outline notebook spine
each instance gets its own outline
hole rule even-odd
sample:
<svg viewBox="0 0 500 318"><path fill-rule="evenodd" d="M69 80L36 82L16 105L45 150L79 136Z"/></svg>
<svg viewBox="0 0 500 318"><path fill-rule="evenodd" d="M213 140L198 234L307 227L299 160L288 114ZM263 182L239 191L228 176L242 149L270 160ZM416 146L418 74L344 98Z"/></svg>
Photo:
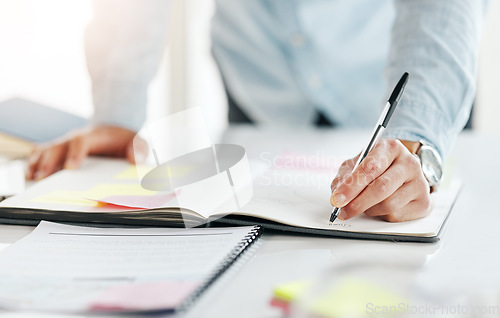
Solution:
<svg viewBox="0 0 500 318"><path fill-rule="evenodd" d="M221 276L229 267L242 257L251 245L253 245L262 233L262 226L255 225L249 232L236 246L229 254L225 259L214 271L209 277L197 290L192 293L190 297L183 302L176 310L178 312L184 311L188 308L209 288L211 284Z"/></svg>

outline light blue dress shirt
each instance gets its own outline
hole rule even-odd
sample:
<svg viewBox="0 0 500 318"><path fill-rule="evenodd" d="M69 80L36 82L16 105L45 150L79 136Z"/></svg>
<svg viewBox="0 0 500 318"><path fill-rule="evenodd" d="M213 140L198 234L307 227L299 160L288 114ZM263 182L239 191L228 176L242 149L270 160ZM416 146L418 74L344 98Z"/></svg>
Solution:
<svg viewBox="0 0 500 318"><path fill-rule="evenodd" d="M229 91L238 104L253 121L260 125L274 125L292 127L312 125L318 109L338 127L358 127L371 129L396 82L405 71L410 72L410 79L403 97L386 132L386 137L417 141L422 139L433 144L443 155L448 151L457 135L466 123L474 97L480 32L488 0L216 0L217 6L212 25L213 52ZM122 5L112 26L106 24L99 15L101 3L96 2L96 15L87 32L87 53L96 110L94 119L97 124L114 124L137 130L144 122L147 86L159 63L165 38L168 1L148 0L131 10Z"/></svg>

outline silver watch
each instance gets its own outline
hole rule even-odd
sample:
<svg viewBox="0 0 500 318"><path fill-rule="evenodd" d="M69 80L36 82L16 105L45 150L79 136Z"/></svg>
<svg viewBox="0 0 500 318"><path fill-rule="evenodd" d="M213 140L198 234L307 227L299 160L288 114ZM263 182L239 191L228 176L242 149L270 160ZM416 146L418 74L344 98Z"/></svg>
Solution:
<svg viewBox="0 0 500 318"><path fill-rule="evenodd" d="M439 154L435 148L424 141L420 141L420 147L417 149L416 154L419 158L423 174L429 184L431 193L435 192L440 184L443 178L443 167L442 160Z"/></svg>

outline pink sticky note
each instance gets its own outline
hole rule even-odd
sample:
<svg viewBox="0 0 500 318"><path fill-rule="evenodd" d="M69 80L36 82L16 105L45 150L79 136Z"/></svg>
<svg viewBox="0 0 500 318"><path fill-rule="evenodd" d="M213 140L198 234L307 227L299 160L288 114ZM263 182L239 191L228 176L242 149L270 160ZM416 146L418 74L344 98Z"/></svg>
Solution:
<svg viewBox="0 0 500 318"><path fill-rule="evenodd" d="M180 305L194 290L200 286L200 282L178 282L162 281L164 282L145 283L121 285L111 287L90 304L90 311L140 311L163 310L174 309Z"/></svg>
<svg viewBox="0 0 500 318"><path fill-rule="evenodd" d="M120 206L132 208L143 209L151 209L163 207L169 202L176 197L176 193L167 193L169 194L150 196L131 196L115 195L106 197L102 199L94 200L100 203L110 204Z"/></svg>
<svg viewBox="0 0 500 318"><path fill-rule="evenodd" d="M291 307L290 302L282 300L277 298L273 298L270 302L270 304L273 308L274 307L281 309L285 316L286 316L290 315L291 311Z"/></svg>

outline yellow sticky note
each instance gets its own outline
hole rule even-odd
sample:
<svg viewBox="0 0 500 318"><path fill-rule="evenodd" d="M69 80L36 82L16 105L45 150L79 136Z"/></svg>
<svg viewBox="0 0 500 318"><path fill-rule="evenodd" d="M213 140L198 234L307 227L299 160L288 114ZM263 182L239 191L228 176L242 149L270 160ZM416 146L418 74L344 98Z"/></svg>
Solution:
<svg viewBox="0 0 500 318"><path fill-rule="evenodd" d="M454 177L457 164L457 162L456 158L452 157L446 159L444 166L444 176L441 184L440 187L441 190L445 190L450 189L453 178Z"/></svg>
<svg viewBox="0 0 500 318"><path fill-rule="evenodd" d="M55 191L45 194L33 199L34 202L40 202L54 204L79 206L94 207L103 206L98 202L92 201L106 198L112 196L151 196L156 194L158 192L144 189L140 184L100 184L87 191Z"/></svg>
<svg viewBox="0 0 500 318"><path fill-rule="evenodd" d="M152 191L145 189L139 184L101 184L92 188L85 193L85 198L96 199L100 199L105 198L111 196L151 196L156 194L156 191Z"/></svg>
<svg viewBox="0 0 500 318"><path fill-rule="evenodd" d="M97 202L85 199L86 195L86 192L74 191L54 191L47 194L34 198L32 201L37 202L53 204L68 205L81 206L92 207L96 207L100 204Z"/></svg>
<svg viewBox="0 0 500 318"><path fill-rule="evenodd" d="M406 303L401 297L389 291L385 288L363 280L353 278L349 278L342 281L337 285L322 295L319 296L312 306L311 311L317 315L323 317L367 317L374 314L382 314L385 316L402 314L402 310L401 305Z"/></svg>
<svg viewBox="0 0 500 318"><path fill-rule="evenodd" d="M148 174L148 178L152 179L159 178L157 179L168 178L180 178L185 176L189 173L195 170L195 165L161 165L157 167L149 165L132 165L125 170L114 177L115 179L126 180L138 180ZM154 173L149 173L154 170Z"/></svg>
<svg viewBox="0 0 500 318"><path fill-rule="evenodd" d="M149 165L130 165L129 167L114 177L115 179L128 180L138 180L145 175L154 168L155 168L155 166Z"/></svg>
<svg viewBox="0 0 500 318"><path fill-rule="evenodd" d="M382 287L366 281L355 278L347 278L323 289L314 290L318 287L314 285L312 280L303 280L289 283L278 286L274 291L274 297L286 302L298 302L299 306L303 306L305 311L310 313L318 317L367 317L376 313L382 313L384 316L401 313L402 310L401 305L408 304L402 298ZM299 304L305 301L306 303Z"/></svg>

